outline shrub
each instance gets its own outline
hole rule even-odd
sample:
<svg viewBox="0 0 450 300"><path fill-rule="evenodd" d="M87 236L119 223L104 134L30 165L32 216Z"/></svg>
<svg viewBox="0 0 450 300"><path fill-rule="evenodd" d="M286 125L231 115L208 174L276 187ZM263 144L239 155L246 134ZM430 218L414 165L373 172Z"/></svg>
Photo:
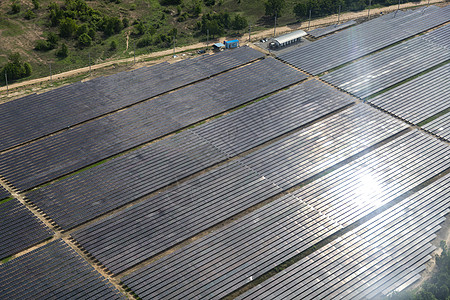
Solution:
<svg viewBox="0 0 450 300"><path fill-rule="evenodd" d="M122 20L123 28L127 28L129 26L129 22L128 18L124 17Z"/></svg>
<svg viewBox="0 0 450 300"><path fill-rule="evenodd" d="M136 4L132 3L134 4L131 4L130 9L131 10L133 11L136 10Z"/></svg>
<svg viewBox="0 0 450 300"><path fill-rule="evenodd" d="M112 40L110 44L110 50L114 51L115 50L117 49L117 42L114 40Z"/></svg>
<svg viewBox="0 0 450 300"><path fill-rule="evenodd" d="M38 10L40 8L40 4L39 0L32 0L32 2L34 10Z"/></svg>
<svg viewBox="0 0 450 300"><path fill-rule="evenodd" d="M36 17L36 16L33 11L29 10L25 13L25 19L29 20Z"/></svg>
<svg viewBox="0 0 450 300"><path fill-rule="evenodd" d="M180 0L160 0L160 4L163 5L181 5L182 1Z"/></svg>
<svg viewBox="0 0 450 300"><path fill-rule="evenodd" d="M14 53L10 55L9 54L8 60L9 60L7 64L2 68L1 72L3 75L6 71L7 76L9 80L13 80L22 78L30 76L32 72L32 68L30 64L27 62L23 62L21 57L19 53Z"/></svg>
<svg viewBox="0 0 450 300"><path fill-rule="evenodd" d="M12 14L16 14L19 13L21 9L20 4L18 4L18 3L14 1L15 2L12 2L11 6L11 10Z"/></svg>
<svg viewBox="0 0 450 300"><path fill-rule="evenodd" d="M35 47L34 49L38 51L45 51L49 50L48 44L47 41L43 40L38 40L36 43Z"/></svg>
<svg viewBox="0 0 450 300"><path fill-rule="evenodd" d="M56 53L57 56L63 58L67 57L68 55L68 48L66 44L64 43L62 43L61 47Z"/></svg>
<svg viewBox="0 0 450 300"><path fill-rule="evenodd" d="M65 18L60 22L59 29L61 38L62 37L71 37L76 31L78 26L77 25L75 21L71 18Z"/></svg>
<svg viewBox="0 0 450 300"><path fill-rule="evenodd" d="M84 47L89 47L91 44L92 40L90 36L86 33L84 33L78 37L78 41L79 47L83 48Z"/></svg>

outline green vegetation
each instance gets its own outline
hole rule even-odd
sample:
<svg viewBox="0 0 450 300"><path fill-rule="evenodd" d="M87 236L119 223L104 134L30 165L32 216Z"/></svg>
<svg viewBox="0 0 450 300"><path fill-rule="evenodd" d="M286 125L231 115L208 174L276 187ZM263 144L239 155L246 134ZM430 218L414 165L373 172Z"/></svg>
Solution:
<svg viewBox="0 0 450 300"><path fill-rule="evenodd" d="M31 65L27 62L23 62L20 54L18 53L14 53L10 55L9 54L8 60L9 59L8 63L1 69L1 74L5 74L6 72L8 80L14 80L30 76L32 71L32 69Z"/></svg>
<svg viewBox="0 0 450 300"><path fill-rule="evenodd" d="M0 30L3 43L0 43L0 69L6 64L8 56L14 52L19 52L24 60L34 68L31 78L48 76L50 63L53 74L88 66L89 62L88 56L91 52L91 62L95 64L112 58L119 59L133 56L134 45L136 45L136 55L157 51L177 46L177 47L223 36L233 38L247 31L250 24L253 31L273 27L275 14L279 26L293 23L305 18L311 8L313 18L332 13L336 13L338 5L342 5L342 11L353 9L364 9L369 1L341 0L337 1L323 0L143 0L136 1L128 0L103 0L97 1L75 0L34 0L27 2L12 0L0 6L0 12L4 18L0 18ZM379 3L387 3L394 0L383 0Z"/></svg>

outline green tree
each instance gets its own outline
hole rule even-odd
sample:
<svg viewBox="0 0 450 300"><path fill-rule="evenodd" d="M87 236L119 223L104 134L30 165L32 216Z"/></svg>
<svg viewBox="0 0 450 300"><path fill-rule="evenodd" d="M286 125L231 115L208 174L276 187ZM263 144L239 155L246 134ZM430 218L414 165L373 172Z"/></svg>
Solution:
<svg viewBox="0 0 450 300"><path fill-rule="evenodd" d="M59 27L60 35L61 37L65 37L67 38L72 36L76 31L78 27L75 20L71 18L64 18L60 23Z"/></svg>
<svg viewBox="0 0 450 300"><path fill-rule="evenodd" d="M36 16L32 10L28 10L25 14L25 19L29 20L36 17Z"/></svg>
<svg viewBox="0 0 450 300"><path fill-rule="evenodd" d="M110 49L111 51L115 51L117 48L117 42L114 40L112 40L110 44Z"/></svg>
<svg viewBox="0 0 450 300"><path fill-rule="evenodd" d="M86 33L84 33L78 37L78 41L79 47L83 48L84 47L89 47L91 44L92 40L90 36Z"/></svg>
<svg viewBox="0 0 450 300"><path fill-rule="evenodd" d="M244 29L248 27L248 23L246 18L237 14L236 14L232 22L232 28L235 30L239 30L237 31Z"/></svg>
<svg viewBox="0 0 450 300"><path fill-rule="evenodd" d="M68 48L66 44L64 43L62 43L61 47L56 53L57 56L63 58L67 57L68 55Z"/></svg>
<svg viewBox="0 0 450 300"><path fill-rule="evenodd" d="M8 62L2 69L2 74L6 73L9 80L14 80L30 76L32 72L32 70L31 65L27 62L23 62L21 57L19 53L14 53L8 56Z"/></svg>
<svg viewBox="0 0 450 300"><path fill-rule="evenodd" d="M285 6L285 0L267 0L265 3L265 15L273 16L277 15L279 18L282 14L282 12Z"/></svg>
<svg viewBox="0 0 450 300"><path fill-rule="evenodd" d="M40 8L40 4L39 0L32 0L32 2L34 10L38 10Z"/></svg>

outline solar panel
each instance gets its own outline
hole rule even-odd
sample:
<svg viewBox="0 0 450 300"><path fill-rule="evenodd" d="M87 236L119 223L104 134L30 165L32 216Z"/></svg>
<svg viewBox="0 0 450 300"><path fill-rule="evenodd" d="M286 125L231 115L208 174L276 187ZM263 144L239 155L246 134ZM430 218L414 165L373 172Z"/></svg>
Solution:
<svg viewBox="0 0 450 300"><path fill-rule="evenodd" d="M105 220L98 222L72 234L77 241L85 249L111 271L116 274L132 267L208 228L215 225L260 202L281 192L278 188L249 168L237 163L231 163L208 172L148 199L124 211L117 213Z"/></svg>
<svg viewBox="0 0 450 300"><path fill-rule="evenodd" d="M57 223L62 229L67 230L152 192L168 185L225 159L226 157L209 144L191 133L186 131L116 158L99 165L26 194L27 198L41 209Z"/></svg>
<svg viewBox="0 0 450 300"><path fill-rule="evenodd" d="M16 188L23 191L44 183L136 146L195 123L283 88L306 78L304 74L274 59L270 58L228 72L171 93L92 121L80 125L0 155L0 173Z"/></svg>
<svg viewBox="0 0 450 300"><path fill-rule="evenodd" d="M375 19L347 29L335 34L323 38L310 44L295 49L279 56L280 59L301 69L309 73L316 75L344 64L390 45L447 22L450 20L450 6L440 8L434 7L420 8L408 13L393 12L380 18Z"/></svg>
<svg viewBox="0 0 450 300"><path fill-rule="evenodd" d="M434 248L430 244L441 224L446 219L442 217L447 214L450 201L450 175L447 175L419 191L409 197L335 240L276 275L243 294L237 299L266 299L270 298L291 299L306 299L329 298L352 299L372 298L378 295L385 295L396 289L401 289L420 278L420 273L430 259L430 255Z"/></svg>
<svg viewBox="0 0 450 300"><path fill-rule="evenodd" d="M450 85L446 83L450 82L450 63L438 68L394 88L375 97L367 100L372 104L394 115L414 124L417 124L441 112L450 107L449 101L444 101L450 94Z"/></svg>
<svg viewBox="0 0 450 300"><path fill-rule="evenodd" d="M352 97L337 91L331 87L317 80L310 80L262 100L207 123L192 129L193 132L199 135L230 156L236 155L302 126L306 126L313 121L326 116L354 102Z"/></svg>
<svg viewBox="0 0 450 300"><path fill-rule="evenodd" d="M417 37L362 59L323 76L322 79L360 98L364 99L393 85L420 73L430 68L438 65L450 59L450 51L438 47L419 36Z"/></svg>
<svg viewBox="0 0 450 300"><path fill-rule="evenodd" d="M422 128L436 135L437 136L447 140L448 141L450 141L450 113L447 113L443 115L430 122L425 125L422 126Z"/></svg>
<svg viewBox="0 0 450 300"><path fill-rule="evenodd" d="M392 141L363 156L343 168L356 175L352 177L346 177L341 169L331 173L292 193L284 196L256 210L228 225L122 278L122 283L128 287L141 299L167 298L221 298L298 254L337 231L344 224L352 224L373 208L393 200L437 174L450 167L450 162L445 163L445 158L450 154L450 148L445 144L434 140L419 132L414 131ZM357 180L366 178L356 176L363 169L374 178L379 179L380 189L376 190ZM363 213L346 223L343 218L353 211L354 204L358 204ZM316 195L310 199L306 197L306 191L313 191ZM343 181L339 187L332 183L337 180ZM419 148L421 155L416 155ZM319 202L314 204L312 198ZM335 204L330 204L333 199Z"/></svg>
<svg viewBox="0 0 450 300"><path fill-rule="evenodd" d="M8 192L1 186L0 187L0 200L7 198L10 196Z"/></svg>
<svg viewBox="0 0 450 300"><path fill-rule="evenodd" d="M320 28L319 28L306 32L310 35L316 38L318 38L336 31L341 30L356 24L356 21L352 20L339 24L334 24L326 27Z"/></svg>
<svg viewBox="0 0 450 300"><path fill-rule="evenodd" d="M8 201L0 204L0 259L10 256L47 239L53 235L53 232L36 217L23 205L17 199L12 199Z"/></svg>
<svg viewBox="0 0 450 300"><path fill-rule="evenodd" d="M0 298L5 299L127 299L120 292L62 240L58 239L24 255L10 261L4 264L0 265L0 287L2 291Z"/></svg>
<svg viewBox="0 0 450 300"><path fill-rule="evenodd" d="M123 72L107 77L103 77L85 82L80 82L44 93L31 95L5 103L0 105L0 124L3 134L0 144L0 150L4 150L66 128L110 112L203 79L261 58L263 54L248 47L241 48L212 55L203 55L197 58L171 64L166 63L146 68L142 71Z"/></svg>
<svg viewBox="0 0 450 300"><path fill-rule="evenodd" d="M287 189L300 183L318 173L339 163L377 143L407 128L406 124L398 121L364 105L360 104L349 108L337 114L331 116L299 132L286 137L245 157L243 163L253 168L282 188Z"/></svg>

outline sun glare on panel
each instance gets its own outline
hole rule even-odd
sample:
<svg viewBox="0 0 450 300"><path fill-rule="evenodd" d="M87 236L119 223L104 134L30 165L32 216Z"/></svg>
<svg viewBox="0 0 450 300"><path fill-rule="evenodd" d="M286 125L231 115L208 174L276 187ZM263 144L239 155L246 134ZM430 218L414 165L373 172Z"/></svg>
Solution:
<svg viewBox="0 0 450 300"><path fill-rule="evenodd" d="M357 191L358 205L363 206L369 205L377 207L381 205L380 197L382 192L382 189L377 179L369 173L364 173L359 178L359 185Z"/></svg>

